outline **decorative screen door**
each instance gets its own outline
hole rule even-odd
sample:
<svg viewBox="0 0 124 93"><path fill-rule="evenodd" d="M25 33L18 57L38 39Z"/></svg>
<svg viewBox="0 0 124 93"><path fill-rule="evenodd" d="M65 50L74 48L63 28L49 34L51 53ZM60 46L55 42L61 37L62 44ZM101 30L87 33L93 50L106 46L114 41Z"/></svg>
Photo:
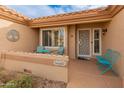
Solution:
<svg viewBox="0 0 124 93"><path fill-rule="evenodd" d="M93 31L93 55L101 55L101 31L102 33L101 28L94 28Z"/></svg>
<svg viewBox="0 0 124 93"><path fill-rule="evenodd" d="M78 51L77 51L78 53L78 57L90 57L91 55L91 39L90 41L91 37L90 33L91 35L91 30L89 29L80 29L79 31L78 29L77 41L78 39L77 43L78 41L77 47Z"/></svg>

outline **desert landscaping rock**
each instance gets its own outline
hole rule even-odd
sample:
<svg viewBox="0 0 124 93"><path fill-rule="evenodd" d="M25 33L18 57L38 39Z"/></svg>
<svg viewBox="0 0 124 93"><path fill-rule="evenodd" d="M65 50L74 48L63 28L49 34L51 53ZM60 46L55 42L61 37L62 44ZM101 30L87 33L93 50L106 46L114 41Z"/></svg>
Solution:
<svg viewBox="0 0 124 93"><path fill-rule="evenodd" d="M1 71L0 72L0 86L5 85L8 81L13 80L19 79L21 76L25 74L31 76L32 78L32 87L35 88L66 88L66 85L68 85L64 82L60 81L48 80L48 79L36 76L35 76L31 74L24 73L12 71L3 70Z"/></svg>

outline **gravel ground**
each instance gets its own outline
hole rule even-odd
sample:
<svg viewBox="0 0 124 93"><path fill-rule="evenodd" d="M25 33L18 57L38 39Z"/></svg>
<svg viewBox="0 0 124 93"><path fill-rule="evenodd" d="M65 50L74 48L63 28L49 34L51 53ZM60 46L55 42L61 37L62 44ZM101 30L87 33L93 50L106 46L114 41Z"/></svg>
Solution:
<svg viewBox="0 0 124 93"><path fill-rule="evenodd" d="M50 80L40 77L29 74L27 75L30 75L32 78L32 84L33 88L66 88L66 86L67 84L63 82L59 81L56 81ZM4 69L1 70L0 68L0 85L4 85L5 84L9 81L14 79L18 79L21 75L23 75L27 73L23 73L11 71L3 70Z"/></svg>

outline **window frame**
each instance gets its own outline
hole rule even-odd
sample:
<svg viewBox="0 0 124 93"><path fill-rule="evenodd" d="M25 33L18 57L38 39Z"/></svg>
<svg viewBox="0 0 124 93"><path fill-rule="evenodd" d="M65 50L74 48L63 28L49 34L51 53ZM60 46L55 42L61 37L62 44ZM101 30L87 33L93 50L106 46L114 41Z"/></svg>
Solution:
<svg viewBox="0 0 124 93"><path fill-rule="evenodd" d="M43 31L46 30L51 30L52 36L51 35L52 40L51 39L52 46L45 46L47 48L58 48L59 46L60 45L56 46L53 46L53 43L56 43L52 41L55 41L54 40L54 32L52 31L57 30L58 30L62 29L64 33L64 37L63 38L64 42L63 46L65 47L65 28L64 27L60 27L58 28L52 28L40 29L40 36L39 40L40 38L39 42L42 47L43 45L43 38L42 40L43 35ZM59 32L59 37L57 38L60 38L60 34ZM59 42L60 44L60 41Z"/></svg>
<svg viewBox="0 0 124 93"><path fill-rule="evenodd" d="M100 28L93 28L93 55L102 55L102 29ZM99 39L96 39L97 40L99 40L99 53L95 53L94 47L96 46L94 46L95 44L95 30L99 30Z"/></svg>

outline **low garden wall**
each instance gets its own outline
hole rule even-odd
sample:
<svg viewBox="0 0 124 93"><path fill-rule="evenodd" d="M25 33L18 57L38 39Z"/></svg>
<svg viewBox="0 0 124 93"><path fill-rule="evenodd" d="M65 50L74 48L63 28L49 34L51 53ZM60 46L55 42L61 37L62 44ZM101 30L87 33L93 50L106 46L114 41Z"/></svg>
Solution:
<svg viewBox="0 0 124 93"><path fill-rule="evenodd" d="M33 53L21 52L5 51L1 51L0 58L0 66L8 70L23 72L25 72L33 74L37 76L39 76L52 80L68 82L68 56L55 55L45 54L39 54ZM58 61L58 63L61 62L60 64L55 63Z"/></svg>

